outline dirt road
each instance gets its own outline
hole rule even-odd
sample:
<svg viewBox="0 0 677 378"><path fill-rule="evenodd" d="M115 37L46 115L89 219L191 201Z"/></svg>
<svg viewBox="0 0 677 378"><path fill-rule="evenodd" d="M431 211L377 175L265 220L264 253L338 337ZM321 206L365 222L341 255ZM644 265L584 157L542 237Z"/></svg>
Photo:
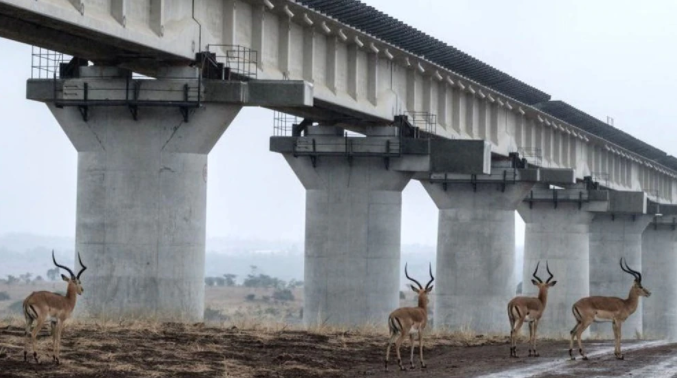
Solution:
<svg viewBox="0 0 677 378"><path fill-rule="evenodd" d="M415 370L399 372L394 364L388 373L383 371L385 335L336 332L317 333L285 330L271 331L226 329L172 324L134 324L118 326L86 324L68 326L63 337L61 366L51 364L51 338L44 332L39 343L40 365L23 362L23 330L17 325L0 331L0 377L280 377L427 377L484 377L488 378L541 377L677 377L677 344L651 341L629 341L624 343L625 361L614 360L612 342L587 341L591 360L568 361L568 341L544 341L539 345L540 358L509 359L507 338L460 337L455 339L438 336L429 338L424 351L428 366L427 371ZM409 349L407 345L401 352L407 360ZM523 357L527 350L525 344L518 351Z"/></svg>

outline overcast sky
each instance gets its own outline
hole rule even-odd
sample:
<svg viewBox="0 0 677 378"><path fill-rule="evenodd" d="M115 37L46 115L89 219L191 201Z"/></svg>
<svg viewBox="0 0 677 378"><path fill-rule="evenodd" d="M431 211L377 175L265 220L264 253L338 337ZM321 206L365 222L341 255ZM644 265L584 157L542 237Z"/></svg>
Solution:
<svg viewBox="0 0 677 378"><path fill-rule="evenodd" d="M604 120L611 115L615 120L615 126L673 155L677 154L677 134L671 124L677 115L673 92L677 85L677 52L675 45L677 38L677 2L654 0L650 2L586 0L544 1L540 0L484 1L417 0L414 7L409 0L366 0L365 2L521 80ZM0 234L19 232L75 237L76 152L45 106L25 99L25 80L30 77L31 47L0 38L0 128ZM207 236L302 240L304 227L304 190L281 156L268 151L268 138L272 132L272 111L248 108L241 112L211 153L209 159ZM418 182L410 182L403 194L402 242L435 245L437 231L437 210ZM524 229L518 225L518 244L522 238Z"/></svg>

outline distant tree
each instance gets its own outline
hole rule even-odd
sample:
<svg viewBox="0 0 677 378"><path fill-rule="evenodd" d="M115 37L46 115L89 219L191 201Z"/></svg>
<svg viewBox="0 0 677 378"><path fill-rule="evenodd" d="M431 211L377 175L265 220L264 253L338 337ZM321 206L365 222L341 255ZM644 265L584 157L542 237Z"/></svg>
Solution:
<svg viewBox="0 0 677 378"><path fill-rule="evenodd" d="M238 275L232 274L224 274L225 284L226 286L231 287L235 286L236 282L235 280L237 276Z"/></svg>
<svg viewBox="0 0 677 378"><path fill-rule="evenodd" d="M225 286L226 281L225 278L221 277L214 277L215 283L217 286L221 287Z"/></svg>
<svg viewBox="0 0 677 378"><path fill-rule="evenodd" d="M299 287L303 287L304 283L302 280L299 280L294 279L290 280L287 286L288 288L293 289Z"/></svg>
<svg viewBox="0 0 677 378"><path fill-rule="evenodd" d="M25 273L19 276L19 280L27 284L31 283L32 273L28 272Z"/></svg>
<svg viewBox="0 0 677 378"><path fill-rule="evenodd" d="M7 292L3 291L1 292L0 293L0 301L5 301L10 299L10 295Z"/></svg>
<svg viewBox="0 0 677 378"><path fill-rule="evenodd" d="M42 276L40 275L38 275L34 280L34 282L43 282L44 280Z"/></svg>
<svg viewBox="0 0 677 378"><path fill-rule="evenodd" d="M208 286L214 286L216 281L214 277L205 277L205 284Z"/></svg>
<svg viewBox="0 0 677 378"><path fill-rule="evenodd" d="M249 294L244 298L248 301L252 301L255 300L255 294Z"/></svg>
<svg viewBox="0 0 677 378"><path fill-rule="evenodd" d="M46 276L50 281L54 281L58 280L59 276L59 268L56 268L55 266L55 268L47 270Z"/></svg>
<svg viewBox="0 0 677 378"><path fill-rule="evenodd" d="M19 280L18 278L12 275L8 275L7 278L7 284L9 285L13 285L20 281Z"/></svg>

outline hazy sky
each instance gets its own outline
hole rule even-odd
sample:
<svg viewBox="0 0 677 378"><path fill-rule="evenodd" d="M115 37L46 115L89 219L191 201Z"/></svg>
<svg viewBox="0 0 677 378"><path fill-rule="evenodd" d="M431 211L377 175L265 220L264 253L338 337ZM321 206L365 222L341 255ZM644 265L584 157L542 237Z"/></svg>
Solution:
<svg viewBox="0 0 677 378"><path fill-rule="evenodd" d="M671 126L677 115L673 95L677 82L676 22L677 2L656 0L640 3L633 1L544 1L540 0L482 1L420 0L413 7L411 1L367 0L365 2L519 79L604 120L608 114L615 119L615 126L673 155L677 154L677 134ZM30 77L31 47L0 38L0 82L3 89L0 99L2 137L0 141L0 233L21 232L73 237L75 232L76 152L44 104L25 100L25 80ZM272 111L248 108L243 110L210 154L209 167L207 237L232 236L302 240L304 227L304 190L281 156L268 151L268 138L272 132ZM418 182L410 182L403 194L402 243L436 244L437 210ZM519 224L518 240L522 238L523 230Z"/></svg>

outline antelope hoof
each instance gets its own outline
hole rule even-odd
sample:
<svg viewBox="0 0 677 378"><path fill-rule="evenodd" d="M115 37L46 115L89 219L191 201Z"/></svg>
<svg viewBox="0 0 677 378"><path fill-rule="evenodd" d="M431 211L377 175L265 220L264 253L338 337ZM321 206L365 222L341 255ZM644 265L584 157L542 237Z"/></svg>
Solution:
<svg viewBox="0 0 677 378"><path fill-rule="evenodd" d="M622 354L620 354L615 357L619 360L624 360L624 355Z"/></svg>
<svg viewBox="0 0 677 378"><path fill-rule="evenodd" d="M34 351L33 356L36 362L36 364L40 364L37 354L37 352L35 352Z"/></svg>
<svg viewBox="0 0 677 378"><path fill-rule="evenodd" d="M588 360L590 359L586 356L584 356L583 355L582 360Z"/></svg>
<svg viewBox="0 0 677 378"><path fill-rule="evenodd" d="M411 370L415 370L416 368L414 364L412 363L411 362L409 369Z"/></svg>
<svg viewBox="0 0 677 378"><path fill-rule="evenodd" d="M53 360L57 366L60 365L60 361L58 357L54 356L53 355Z"/></svg>
<svg viewBox="0 0 677 378"><path fill-rule="evenodd" d="M28 361L27 360L27 351L24 351L24 362Z"/></svg>
<svg viewBox="0 0 677 378"><path fill-rule="evenodd" d="M427 365L425 363L421 362L421 367L422 369L426 369L427 367Z"/></svg>
<svg viewBox="0 0 677 378"><path fill-rule="evenodd" d="M575 361L576 359L576 357L572 356L570 358L571 361Z"/></svg>
<svg viewBox="0 0 677 378"><path fill-rule="evenodd" d="M540 357L540 354L539 354L534 351L533 357Z"/></svg>

